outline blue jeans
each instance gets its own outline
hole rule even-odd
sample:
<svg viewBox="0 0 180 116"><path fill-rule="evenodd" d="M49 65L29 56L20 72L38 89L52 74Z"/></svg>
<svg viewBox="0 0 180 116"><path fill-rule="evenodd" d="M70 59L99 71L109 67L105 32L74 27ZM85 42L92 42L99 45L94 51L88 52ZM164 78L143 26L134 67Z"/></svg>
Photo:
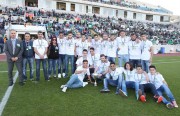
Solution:
<svg viewBox="0 0 180 116"><path fill-rule="evenodd" d="M126 55L118 55L118 63L119 67L123 67L123 61L124 63L129 62L129 55L128 54Z"/></svg>
<svg viewBox="0 0 180 116"><path fill-rule="evenodd" d="M47 59L35 59L36 63L36 81L39 81L40 79L40 63L42 62L43 69L44 75L45 80L48 80L47 70L47 66L46 62L47 64Z"/></svg>
<svg viewBox="0 0 180 116"><path fill-rule="evenodd" d="M33 68L34 62L34 58L23 58L23 79L27 80L26 72L27 62L29 64L30 74L30 79L34 78L33 77L34 67Z"/></svg>
<svg viewBox="0 0 180 116"><path fill-rule="evenodd" d="M53 74L56 75L56 69L57 61L59 60L55 59L48 59L48 75L50 76L52 72L53 69Z"/></svg>
<svg viewBox="0 0 180 116"><path fill-rule="evenodd" d="M108 89L108 84L112 85L113 86L117 86L116 92L117 90L118 92L122 85L122 75L119 75L118 79L117 80L113 80L106 77L103 81L104 87L104 89Z"/></svg>
<svg viewBox="0 0 180 116"><path fill-rule="evenodd" d="M140 63L141 65L141 60L139 59L130 59L130 61L132 64L135 69Z"/></svg>
<svg viewBox="0 0 180 116"><path fill-rule="evenodd" d="M149 70L150 62L149 60L141 60L141 63L143 70L147 72L148 74Z"/></svg>
<svg viewBox="0 0 180 116"><path fill-rule="evenodd" d="M58 67L58 74L63 73L65 73L65 55L63 54L59 54L59 58Z"/></svg>
<svg viewBox="0 0 180 116"><path fill-rule="evenodd" d="M145 91L147 91L147 90L152 92L153 95L159 96L159 95L154 85L155 84L149 83L145 83L147 84L139 84L139 88L142 92L142 95L145 95Z"/></svg>
<svg viewBox="0 0 180 116"><path fill-rule="evenodd" d="M115 64L115 57L108 57L109 62L114 62Z"/></svg>
<svg viewBox="0 0 180 116"><path fill-rule="evenodd" d="M127 92L127 88L130 88L135 89L135 94L138 100L139 94L138 96L139 84L138 82L128 81L124 81L123 79L122 86L122 91L126 93L126 95L128 95Z"/></svg>
<svg viewBox="0 0 180 116"><path fill-rule="evenodd" d="M65 55L65 72L67 76L68 74L68 70L69 64L69 60L70 58L71 68L71 74L75 73L74 72L74 55Z"/></svg>
<svg viewBox="0 0 180 116"><path fill-rule="evenodd" d="M78 88L83 86L83 82L79 80L78 75L74 74L70 77L70 79L66 84L65 86L69 88Z"/></svg>
<svg viewBox="0 0 180 116"><path fill-rule="evenodd" d="M163 103L165 104L169 103L173 101L175 101L175 99L172 93L168 87L168 86L164 84L160 86L157 90L158 94L161 96L162 96L164 92L170 100L169 102L164 96L163 99Z"/></svg>

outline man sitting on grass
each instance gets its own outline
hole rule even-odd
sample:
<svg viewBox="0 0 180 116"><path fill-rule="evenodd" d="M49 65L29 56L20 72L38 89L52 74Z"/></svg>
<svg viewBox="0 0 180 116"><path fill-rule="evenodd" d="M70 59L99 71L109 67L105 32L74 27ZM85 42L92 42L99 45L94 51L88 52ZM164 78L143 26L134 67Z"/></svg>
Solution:
<svg viewBox="0 0 180 116"><path fill-rule="evenodd" d="M152 83L149 82L149 80L148 76L146 72L142 70L142 65L138 65L136 69L137 72L135 74L135 78L138 83L139 81L139 90L140 88L139 93L140 100L143 102L146 102L146 97L145 90L146 92L151 91L154 96L154 99L157 100L157 103L160 103L162 100L163 99L162 96L159 95L155 87Z"/></svg>
<svg viewBox="0 0 180 116"><path fill-rule="evenodd" d="M104 88L99 92L103 93L110 92L110 90L108 88L108 84L112 85L113 86L117 86L116 93L117 94L119 94L119 90L121 86L122 80L122 75L123 69L121 68L116 68L116 66L114 62L111 62L110 65L110 67L107 74L106 73L106 77L103 82L104 84Z"/></svg>
<svg viewBox="0 0 180 116"><path fill-rule="evenodd" d="M75 72L70 78L70 79L65 85L61 85L61 87L60 87L64 93L65 91L66 93L67 88L77 88L86 86L88 83L87 82L83 82L84 77L87 73L88 77L89 78L90 78L90 74L88 65L88 61L87 60L83 60L83 65L78 67Z"/></svg>
<svg viewBox="0 0 180 116"><path fill-rule="evenodd" d="M170 100L169 102L164 96L162 101L165 105L166 103L167 108L171 108L175 107L178 108L178 106L173 95L168 86L165 80L162 75L156 72L156 67L152 65L149 67L150 73L148 73L148 77L149 75L150 82L154 84L159 95L162 95L164 92Z"/></svg>
<svg viewBox="0 0 180 116"><path fill-rule="evenodd" d="M107 75L109 64L110 66L110 62L106 59L108 58L103 54L100 55L100 60L97 64L95 71L95 73L99 74L98 75L98 78L101 79L105 78L106 73Z"/></svg>

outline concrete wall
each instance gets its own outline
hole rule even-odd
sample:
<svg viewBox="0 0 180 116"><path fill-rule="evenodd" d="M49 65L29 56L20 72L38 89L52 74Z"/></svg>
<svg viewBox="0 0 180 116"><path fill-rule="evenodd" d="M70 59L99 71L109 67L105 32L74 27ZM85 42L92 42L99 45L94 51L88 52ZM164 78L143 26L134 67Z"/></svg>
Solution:
<svg viewBox="0 0 180 116"><path fill-rule="evenodd" d="M158 54L157 53L161 48L162 47L166 48L165 49L165 53L175 53L177 48L178 49L180 50L180 45L155 45L153 46L154 50L154 54Z"/></svg>

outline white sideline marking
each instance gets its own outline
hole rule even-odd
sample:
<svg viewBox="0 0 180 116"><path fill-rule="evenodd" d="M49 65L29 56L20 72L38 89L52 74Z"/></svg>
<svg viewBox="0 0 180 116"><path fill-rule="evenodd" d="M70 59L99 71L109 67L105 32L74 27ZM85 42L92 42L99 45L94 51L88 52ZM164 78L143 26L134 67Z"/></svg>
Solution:
<svg viewBox="0 0 180 116"><path fill-rule="evenodd" d="M163 60L155 60L158 61L175 61L180 59L167 59L169 60L165 59Z"/></svg>
<svg viewBox="0 0 180 116"><path fill-rule="evenodd" d="M4 73L9 71L0 71L0 72ZM12 71L15 72L17 71Z"/></svg>
<svg viewBox="0 0 180 116"><path fill-rule="evenodd" d="M5 105L6 105L11 93L17 79L18 75L18 70L13 78L14 83L13 81L14 84L13 85L8 87L6 91L4 96L3 97L1 102L0 103L0 116L2 116L3 111L5 107Z"/></svg>
<svg viewBox="0 0 180 116"><path fill-rule="evenodd" d="M9 71L0 71L0 73L4 73ZM40 71L42 70L44 69L40 69ZM29 71L31 70L26 70ZM15 72L17 71L12 71Z"/></svg>
<svg viewBox="0 0 180 116"><path fill-rule="evenodd" d="M174 61L170 62L156 62L151 64L162 64L175 63L180 62L180 61Z"/></svg>

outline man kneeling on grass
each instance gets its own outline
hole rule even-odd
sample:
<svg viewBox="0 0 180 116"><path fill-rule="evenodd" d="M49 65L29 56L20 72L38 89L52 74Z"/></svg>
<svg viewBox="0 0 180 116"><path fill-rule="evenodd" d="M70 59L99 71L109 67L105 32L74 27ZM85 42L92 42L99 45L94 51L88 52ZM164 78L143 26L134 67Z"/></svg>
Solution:
<svg viewBox="0 0 180 116"><path fill-rule="evenodd" d="M165 80L162 75L156 72L156 67L152 65L149 67L150 73L148 73L149 79L150 77L150 82L154 84L159 95L162 95L164 92L170 100L169 102L164 96L162 101L164 103L164 105L165 103L167 108L171 108L175 107L178 108L178 106L173 95L168 86Z"/></svg>
<svg viewBox="0 0 180 116"><path fill-rule="evenodd" d="M145 91L147 92L151 91L154 96L154 99L157 100L157 103L160 103L162 100L163 99L162 96L159 95L154 85L155 84L153 84L149 82L149 78L146 72L142 70L142 65L138 65L136 69L137 73L136 71L135 76L136 82L139 82L139 90L140 88L139 92L139 95L140 99L142 102L146 102L146 96Z"/></svg>
<svg viewBox="0 0 180 116"><path fill-rule="evenodd" d="M107 72L106 77L103 81L104 85L104 88L99 92L103 93L110 92L110 90L108 88L108 84L112 85L113 86L117 86L116 93L117 94L119 94L119 90L121 86L122 80L122 75L123 69L121 68L116 68L116 66L114 62L112 62L111 61L110 66L108 73Z"/></svg>
<svg viewBox="0 0 180 116"><path fill-rule="evenodd" d="M65 91L66 93L67 88L77 88L86 86L88 83L87 82L83 82L84 77L87 73L89 80L90 78L90 74L88 65L88 61L87 60L83 60L83 65L78 67L75 72L70 78L70 79L65 85L61 85L61 87L60 87L64 93Z"/></svg>

